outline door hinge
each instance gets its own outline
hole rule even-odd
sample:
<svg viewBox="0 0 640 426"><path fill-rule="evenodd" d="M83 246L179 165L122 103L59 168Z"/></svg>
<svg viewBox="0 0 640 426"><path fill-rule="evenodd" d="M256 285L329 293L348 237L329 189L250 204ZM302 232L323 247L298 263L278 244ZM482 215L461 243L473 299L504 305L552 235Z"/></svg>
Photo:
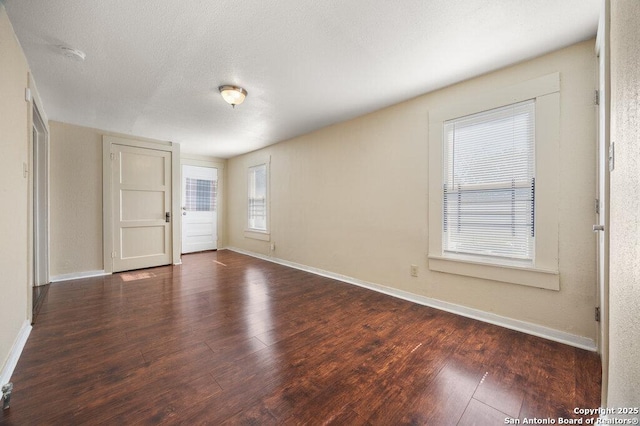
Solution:
<svg viewBox="0 0 640 426"><path fill-rule="evenodd" d="M600 210L599 199L596 198L595 201L595 212L596 214L600 214Z"/></svg>
<svg viewBox="0 0 640 426"><path fill-rule="evenodd" d="M595 307L595 320L596 322L600 322L600 307Z"/></svg>
<svg viewBox="0 0 640 426"><path fill-rule="evenodd" d="M595 90L595 94L594 99L595 105L600 105L600 97L599 90Z"/></svg>
<svg viewBox="0 0 640 426"><path fill-rule="evenodd" d="M25 101L27 102L31 102L32 100L32 96L30 88L25 88Z"/></svg>
<svg viewBox="0 0 640 426"><path fill-rule="evenodd" d="M110 158L111 160L115 160L116 158L116 154L114 153L110 153Z"/></svg>
<svg viewBox="0 0 640 426"><path fill-rule="evenodd" d="M116 258L117 254L115 251L111 253L111 257L114 258Z"/></svg>

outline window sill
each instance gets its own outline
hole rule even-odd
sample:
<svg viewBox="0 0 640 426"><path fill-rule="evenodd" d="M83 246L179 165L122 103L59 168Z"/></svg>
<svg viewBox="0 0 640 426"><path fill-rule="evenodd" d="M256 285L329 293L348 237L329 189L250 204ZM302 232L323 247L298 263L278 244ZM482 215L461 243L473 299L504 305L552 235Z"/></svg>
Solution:
<svg viewBox="0 0 640 426"><path fill-rule="evenodd" d="M270 241L270 233L266 231L252 230L245 230L244 233L244 237L247 238L265 241Z"/></svg>
<svg viewBox="0 0 640 426"><path fill-rule="evenodd" d="M504 265L440 256L428 256L429 269L435 271L460 275L497 281L546 289L559 291L559 272L528 266Z"/></svg>

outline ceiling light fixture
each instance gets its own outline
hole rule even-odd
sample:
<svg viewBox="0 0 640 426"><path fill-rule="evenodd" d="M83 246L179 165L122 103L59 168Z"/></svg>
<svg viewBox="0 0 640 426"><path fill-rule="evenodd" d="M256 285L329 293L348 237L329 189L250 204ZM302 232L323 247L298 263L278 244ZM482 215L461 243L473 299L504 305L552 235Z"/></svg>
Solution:
<svg viewBox="0 0 640 426"><path fill-rule="evenodd" d="M223 85L218 88L224 100L228 103L234 108L235 106L240 104L244 101L247 94L246 90L240 87L229 85Z"/></svg>
<svg viewBox="0 0 640 426"><path fill-rule="evenodd" d="M62 55L73 60L78 61L84 61L86 56L85 53L78 49L73 48L69 46L62 45L58 47Z"/></svg>

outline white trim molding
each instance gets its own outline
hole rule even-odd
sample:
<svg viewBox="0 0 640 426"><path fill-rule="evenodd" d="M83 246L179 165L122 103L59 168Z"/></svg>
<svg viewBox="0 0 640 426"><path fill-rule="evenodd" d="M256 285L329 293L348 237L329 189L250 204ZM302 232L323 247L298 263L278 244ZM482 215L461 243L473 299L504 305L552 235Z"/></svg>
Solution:
<svg viewBox="0 0 640 426"><path fill-rule="evenodd" d="M7 360L2 369L0 376L0 386L1 386L9 382L17 364L32 329L32 327L29 321L25 320L13 344Z"/></svg>
<svg viewBox="0 0 640 426"><path fill-rule="evenodd" d="M247 238L265 241L270 241L270 233L268 232L259 231L255 230L245 230L244 233L244 237Z"/></svg>
<svg viewBox="0 0 640 426"><path fill-rule="evenodd" d="M181 187L180 144L167 141L160 141L135 137L118 137L104 134L102 138L103 190L103 266L107 273L113 272L113 262L112 253L114 252L113 229L112 169L111 150L113 145L120 145L130 147L151 149L158 151L163 151L171 153L171 214L174 218L171 222L170 240L171 250L171 263L181 263L181 232L180 221L174 220L180 211L181 197Z"/></svg>
<svg viewBox="0 0 640 426"><path fill-rule="evenodd" d="M184 202L182 191L183 180L182 170L184 165L188 165L195 166L212 168L217 169L217 179L218 183L216 205L217 203L217 234L216 249L226 233L225 227L226 219L226 173L225 171L227 160L214 157L210 157L186 153L187 154L180 153L180 210ZM179 223L180 233L179 242L182 249L182 217L179 213L180 217ZM181 259L173 264L178 265L182 264Z"/></svg>
<svg viewBox="0 0 640 426"><path fill-rule="evenodd" d="M108 273L103 270L96 270L94 271L88 271L73 273L63 274L51 277L50 281L51 283L78 279L94 277L109 275L112 273Z"/></svg>
<svg viewBox="0 0 640 426"><path fill-rule="evenodd" d="M495 314L431 298L369 282L324 270L273 257L268 256L234 247L226 247L225 249L296 269L355 285L415 303L477 320L561 343L590 351L597 351L597 346L593 339L568 333L547 327L527 322L505 317Z"/></svg>
<svg viewBox="0 0 640 426"><path fill-rule="evenodd" d="M429 205L428 264L430 270L552 290L560 291L560 278L558 266L558 229L559 225L558 208L560 125L560 74L556 72L493 91L455 99L451 105L429 112ZM489 258L473 261L453 253L445 254L443 247L443 205L444 123L449 120L525 101L535 99L535 219L535 257L531 266L521 268L516 265L506 265L501 261Z"/></svg>

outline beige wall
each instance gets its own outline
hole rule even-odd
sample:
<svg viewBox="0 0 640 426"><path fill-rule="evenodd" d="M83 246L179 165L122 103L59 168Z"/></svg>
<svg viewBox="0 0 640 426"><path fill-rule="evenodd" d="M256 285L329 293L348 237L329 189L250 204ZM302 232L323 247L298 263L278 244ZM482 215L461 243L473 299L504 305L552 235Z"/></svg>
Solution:
<svg viewBox="0 0 640 426"><path fill-rule="evenodd" d="M615 145L615 168L611 174L610 259L610 314L608 407L637 407L640 403L640 186L640 30L640 3L636 0L611 0L611 140Z"/></svg>
<svg viewBox="0 0 640 426"><path fill-rule="evenodd" d="M0 270L2 274L0 281L0 308L2 323L0 330L0 367L4 367L15 340L23 324L29 315L28 298L29 286L27 273L28 269L28 230L27 226L28 210L28 179L23 176L23 164L28 163L29 141L29 118L30 104L25 101L25 89L28 85L28 65L7 16L4 6L0 4L0 146L2 150L0 157L0 198L2 206L0 210Z"/></svg>
<svg viewBox="0 0 640 426"><path fill-rule="evenodd" d="M50 121L50 232L51 238L50 273L51 277L72 273L103 270L102 203L102 133L97 130Z"/></svg>
<svg viewBox="0 0 640 426"><path fill-rule="evenodd" d="M594 101L596 60L593 39L545 56L437 91L368 115L228 160L228 237L230 246L263 254L424 296L548 327L575 335L595 339L596 325L593 315L596 302L595 237L591 230L594 219L596 120ZM447 107L475 96L549 74L560 71L561 84L560 173L560 201L558 205L560 292L429 271L426 257L428 242L428 120L430 111ZM275 243L275 252L270 251L269 242L245 238L247 167L271 157L271 242ZM410 277L410 264L419 265L419 278Z"/></svg>
<svg viewBox="0 0 640 426"><path fill-rule="evenodd" d="M50 121L50 153L51 158L50 173L50 206L51 248L50 275L55 279L61 276L86 273L104 270L103 249L102 140L104 135L138 139L133 137L54 121ZM207 157L196 157L200 160L224 165L226 160ZM224 238L224 230L219 230L220 238ZM226 244L223 239L220 244Z"/></svg>

